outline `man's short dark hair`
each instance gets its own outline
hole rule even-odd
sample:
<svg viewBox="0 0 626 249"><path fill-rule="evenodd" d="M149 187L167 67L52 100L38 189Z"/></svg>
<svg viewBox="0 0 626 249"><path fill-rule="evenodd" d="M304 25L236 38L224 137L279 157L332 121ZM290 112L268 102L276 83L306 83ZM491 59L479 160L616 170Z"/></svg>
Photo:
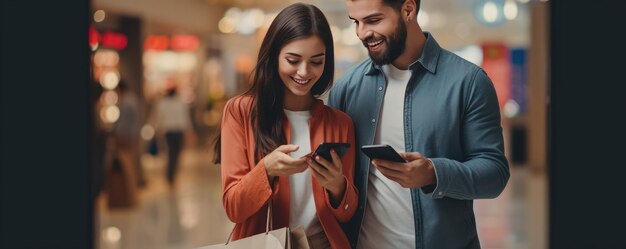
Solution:
<svg viewBox="0 0 626 249"><path fill-rule="evenodd" d="M406 0L383 0L383 4L392 8L398 11L400 10L403 4ZM420 5L420 1L422 0L415 0L416 4L416 12L419 12Z"/></svg>

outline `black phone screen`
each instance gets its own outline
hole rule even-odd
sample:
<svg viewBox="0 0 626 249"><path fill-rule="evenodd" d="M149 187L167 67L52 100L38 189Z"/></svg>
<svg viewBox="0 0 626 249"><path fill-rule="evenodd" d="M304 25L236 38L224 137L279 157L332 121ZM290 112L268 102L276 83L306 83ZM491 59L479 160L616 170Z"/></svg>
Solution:
<svg viewBox="0 0 626 249"><path fill-rule="evenodd" d="M333 149L337 152L340 158L346 153L351 144L347 143L330 143L324 142L319 145L313 153L312 156L314 158L318 155L328 161L332 162L332 158L330 154L330 150Z"/></svg>
<svg viewBox="0 0 626 249"><path fill-rule="evenodd" d="M365 145L361 147L362 152L367 155L371 159L380 159L389 161L400 162L406 162L395 150L389 145L384 144L380 145Z"/></svg>

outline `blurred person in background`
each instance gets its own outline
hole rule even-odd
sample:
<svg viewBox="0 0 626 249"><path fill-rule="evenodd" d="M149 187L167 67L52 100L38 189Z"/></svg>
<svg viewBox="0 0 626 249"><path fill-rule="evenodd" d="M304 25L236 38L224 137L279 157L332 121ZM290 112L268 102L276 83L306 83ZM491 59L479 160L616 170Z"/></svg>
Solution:
<svg viewBox="0 0 626 249"><path fill-rule="evenodd" d="M153 115L154 126L158 137L165 138L167 144L168 156L166 174L168 184L172 187L174 186L175 177L178 170L179 158L181 151L183 147L185 134L191 130L191 119L188 106L177 93L177 84L167 84L164 96L158 99L155 105Z"/></svg>
<svg viewBox="0 0 626 249"><path fill-rule="evenodd" d="M141 127L140 122L139 101L135 94L130 90L128 84L124 81L120 80L118 87L116 89L119 101L120 116L115 125L113 133L115 137L116 145L118 152L122 154L121 156L129 158L122 160L124 161L131 165L131 166L135 172L135 177L136 185L141 186L145 186L145 178L140 161L139 147L140 141L140 131Z"/></svg>
<svg viewBox="0 0 626 249"><path fill-rule="evenodd" d="M349 248L349 242L341 227L341 223L348 221L356 211L357 193L352 181L354 170L354 132L352 122L346 114L325 105L318 97L331 87L334 70L334 52L332 36L327 20L321 11L313 5L299 3L288 6L279 13L270 25L261 45L251 87L248 91L229 100L225 107L215 149L216 163L221 162L224 208L230 220L236 223L233 238L238 239L265 232L268 205L272 205L272 219L274 229L288 226L292 228L303 227L312 248ZM332 162L316 157L314 162L309 154L321 142L346 142L352 145L341 159L335 151L331 152Z"/></svg>
<svg viewBox="0 0 626 249"><path fill-rule="evenodd" d="M107 195L107 204L109 208L126 208L131 207L136 204L137 198L137 192L140 178L138 176L142 166L138 164L138 151L140 127L139 120L138 102L136 98L129 89L126 81L120 80L118 86L115 90L118 100L119 112L119 116L113 127L112 136L110 136L106 145L108 154L104 159L107 166L105 184Z"/></svg>
<svg viewBox="0 0 626 249"><path fill-rule="evenodd" d="M368 51L370 57L347 71L334 85L330 92L329 104L349 114L355 122L357 147L369 144L389 144L400 152L406 163L398 163L377 159L370 160L363 154L359 154L355 185L360 189L359 208L347 230L353 246L360 248L480 248L473 208L473 199L495 198L504 190L510 175L504 152L499 106L494 86L483 69L440 47L431 33L423 32L417 21L420 0L347 0L348 17L356 24L356 34Z"/></svg>

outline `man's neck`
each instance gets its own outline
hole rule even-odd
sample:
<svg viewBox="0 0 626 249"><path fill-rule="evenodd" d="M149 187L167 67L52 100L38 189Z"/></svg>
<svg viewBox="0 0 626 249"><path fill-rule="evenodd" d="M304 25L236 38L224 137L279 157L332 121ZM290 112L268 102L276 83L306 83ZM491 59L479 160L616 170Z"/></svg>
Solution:
<svg viewBox="0 0 626 249"><path fill-rule="evenodd" d="M422 31L418 24L412 24L407 27L407 37L404 52L397 58L391 63L397 68L404 70L408 69L409 65L419 59L422 54L426 41L426 36Z"/></svg>

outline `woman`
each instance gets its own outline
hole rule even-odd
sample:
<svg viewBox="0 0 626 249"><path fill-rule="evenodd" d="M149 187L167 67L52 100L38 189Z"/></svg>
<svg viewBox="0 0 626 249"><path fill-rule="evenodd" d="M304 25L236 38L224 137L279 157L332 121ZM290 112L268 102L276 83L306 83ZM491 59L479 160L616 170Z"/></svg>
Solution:
<svg viewBox="0 0 626 249"><path fill-rule="evenodd" d="M271 200L274 228L302 226L314 248L349 248L350 244L339 223L348 221L355 212L358 200L357 191L353 183L355 153L354 146L354 130L352 120L344 113L326 106L317 98L331 87L334 70L334 52L331 32L327 20L319 9L311 5L298 3L288 6L277 15L268 30L261 45L251 88L244 94L230 99L225 106L221 127L221 135L216 146L216 162L221 162L223 190L223 205L230 220L236 223L233 239L237 239L265 232L267 205ZM341 159L335 151L331 152L332 162L319 157L313 158L308 154L322 142L346 142L352 145Z"/></svg>

